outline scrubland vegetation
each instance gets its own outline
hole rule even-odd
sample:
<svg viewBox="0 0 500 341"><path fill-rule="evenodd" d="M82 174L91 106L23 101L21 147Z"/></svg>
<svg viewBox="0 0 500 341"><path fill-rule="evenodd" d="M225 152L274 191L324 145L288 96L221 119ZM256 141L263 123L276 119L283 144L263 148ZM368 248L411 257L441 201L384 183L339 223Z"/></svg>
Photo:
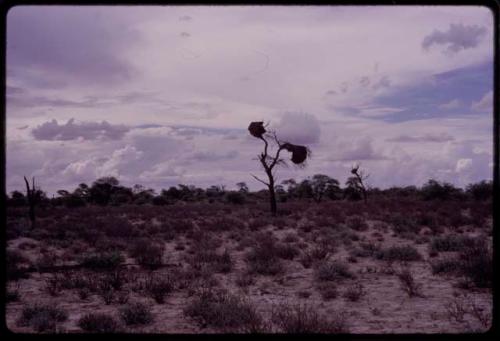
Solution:
<svg viewBox="0 0 500 341"><path fill-rule="evenodd" d="M31 226L27 202L22 192L13 192L7 199L7 302L6 315L8 328L14 332L43 333L87 332L166 333L443 333L484 332L491 326L492 292L492 222L491 183L484 182L472 185L463 190L431 180L421 188L412 187L368 190L367 199L353 187L340 188L338 181L326 177L315 177L298 183L289 179L275 189L278 200L277 216L269 215L267 192L250 192L244 183L238 184L239 191L227 191L219 185L205 190L183 185L156 193L140 186L124 187L114 178L101 178L90 186L82 184L72 192L59 191L59 196L50 199L41 193L36 212L36 226Z"/></svg>

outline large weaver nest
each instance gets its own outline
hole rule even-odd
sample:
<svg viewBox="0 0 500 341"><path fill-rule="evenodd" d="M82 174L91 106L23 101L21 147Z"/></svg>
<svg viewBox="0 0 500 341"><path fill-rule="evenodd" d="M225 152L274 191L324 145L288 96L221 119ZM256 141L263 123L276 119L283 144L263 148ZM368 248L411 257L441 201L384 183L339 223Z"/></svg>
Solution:
<svg viewBox="0 0 500 341"><path fill-rule="evenodd" d="M252 136L259 138L263 137L262 136L266 131L263 124L265 122L251 122L251 123L248 128L249 131Z"/></svg>
<svg viewBox="0 0 500 341"><path fill-rule="evenodd" d="M283 148L292 153L292 162L296 164L300 164L304 162L307 157L308 151L306 147L304 146L298 145L294 145L290 143L286 143L282 145Z"/></svg>

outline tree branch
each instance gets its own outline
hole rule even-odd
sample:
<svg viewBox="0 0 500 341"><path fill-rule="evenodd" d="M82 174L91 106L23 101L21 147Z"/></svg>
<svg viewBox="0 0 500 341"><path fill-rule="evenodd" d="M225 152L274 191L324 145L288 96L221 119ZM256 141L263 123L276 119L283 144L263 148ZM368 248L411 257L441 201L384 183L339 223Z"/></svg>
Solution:
<svg viewBox="0 0 500 341"><path fill-rule="evenodd" d="M251 176L255 178L255 179L269 187L270 185L264 181L255 176L256 175L251 174Z"/></svg>

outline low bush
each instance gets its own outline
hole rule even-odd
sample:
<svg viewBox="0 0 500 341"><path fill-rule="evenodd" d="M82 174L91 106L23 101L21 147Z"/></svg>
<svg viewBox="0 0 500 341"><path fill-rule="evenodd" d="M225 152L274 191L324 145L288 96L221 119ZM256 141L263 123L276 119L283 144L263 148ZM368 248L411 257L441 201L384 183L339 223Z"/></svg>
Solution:
<svg viewBox="0 0 500 341"><path fill-rule="evenodd" d="M493 278L493 265L492 252L484 240L478 240L475 244L460 251L459 256L461 263L461 273L468 278L478 287L482 288L491 287Z"/></svg>
<svg viewBox="0 0 500 341"><path fill-rule="evenodd" d="M36 303L32 306L24 307L22 311L21 315L17 322L17 326L28 326L32 327L35 331L40 332L56 332L58 323L66 321L68 317L67 312L55 306L44 304Z"/></svg>
<svg viewBox="0 0 500 341"><path fill-rule="evenodd" d="M347 217L346 221L346 225L350 228L356 231L365 231L369 228L364 218L360 216L356 215L353 216L351 216Z"/></svg>
<svg viewBox="0 0 500 341"><path fill-rule="evenodd" d="M404 269L404 270L396 274L400 282L401 288L407 293L409 297L423 297L423 295L421 291L421 284L416 283L412 273L409 269Z"/></svg>
<svg viewBox="0 0 500 341"><path fill-rule="evenodd" d="M184 312L186 315L193 318L203 325L207 325L228 332L256 332L261 331L263 327L263 323L262 319L253 306L248 303L239 297L223 292L217 292L210 290L204 290L198 294L196 298L187 306Z"/></svg>
<svg viewBox="0 0 500 341"><path fill-rule="evenodd" d="M276 246L276 250L278 257L283 258L281 259L291 260L293 259L300 254L299 250L295 246L287 244L282 244L278 243Z"/></svg>
<svg viewBox="0 0 500 341"><path fill-rule="evenodd" d="M129 303L125 306L119 310L121 319L126 325L130 326L141 325L145 325L149 324L153 322L153 315L149 307L145 304L138 302L133 303Z"/></svg>
<svg viewBox="0 0 500 341"><path fill-rule="evenodd" d="M148 277L145 283L145 290L148 295L153 298L156 302L160 304L164 303L165 296L173 291L175 286L174 281L171 277L167 276L161 276L155 275Z"/></svg>
<svg viewBox="0 0 500 341"><path fill-rule="evenodd" d="M82 316L78 322L78 326L85 332L98 333L115 333L119 331L119 325L117 321L111 316L103 313L90 313Z"/></svg>
<svg viewBox="0 0 500 341"><path fill-rule="evenodd" d="M337 288L334 284L327 282L325 283L319 283L317 287L317 289L319 292L323 300L327 301L330 300L337 298L339 293L338 292Z"/></svg>
<svg viewBox="0 0 500 341"><path fill-rule="evenodd" d="M360 300L365 294L366 296L366 292L361 284L357 283L348 287L344 292L343 297L352 302L356 302Z"/></svg>
<svg viewBox="0 0 500 341"><path fill-rule="evenodd" d="M459 251L466 247L474 246L476 239L472 237L453 234L445 236L433 238L430 245L430 250L433 251L440 252Z"/></svg>
<svg viewBox="0 0 500 341"><path fill-rule="evenodd" d="M147 239L138 239L131 247L130 255L136 259L138 264L151 269L155 269L159 267L163 264L163 247L161 244L155 243Z"/></svg>
<svg viewBox="0 0 500 341"><path fill-rule="evenodd" d="M283 266L280 260L274 239L264 236L256 241L257 245L254 246L251 251L246 254L246 260L249 266L250 273L256 273L264 275L275 275L283 271Z"/></svg>
<svg viewBox="0 0 500 341"><path fill-rule="evenodd" d="M272 322L278 327L279 331L286 333L299 334L310 334L325 333L329 334L336 333L347 333L348 331L345 315L339 314L332 314L333 319L328 319L318 314L315 307L304 305L287 305L285 304L273 309L271 317Z"/></svg>
<svg viewBox="0 0 500 341"><path fill-rule="evenodd" d="M448 258L446 259L442 259L434 261L430 263L431 265L432 273L435 274L455 274L459 272L461 268L461 264L459 260L456 258Z"/></svg>
<svg viewBox="0 0 500 341"><path fill-rule="evenodd" d="M30 264L29 260L21 252L14 250L7 250L6 255L6 260L7 280L17 280L23 278L28 278L29 274L25 270L26 265Z"/></svg>
<svg viewBox="0 0 500 341"><path fill-rule="evenodd" d="M409 245L405 245L401 246L393 246L376 252L375 257L380 260L393 261L418 261L422 260L422 256L420 254L413 246Z"/></svg>
<svg viewBox="0 0 500 341"><path fill-rule="evenodd" d="M124 259L120 252L115 251L111 252L92 253L84 255L81 261L81 265L86 268L93 270L109 270L114 269L124 262Z"/></svg>
<svg viewBox="0 0 500 341"><path fill-rule="evenodd" d="M356 277L349 269L348 265L338 261L328 262L330 261L325 261L320 263L315 270L315 276L318 281L337 281L345 279L352 279Z"/></svg>

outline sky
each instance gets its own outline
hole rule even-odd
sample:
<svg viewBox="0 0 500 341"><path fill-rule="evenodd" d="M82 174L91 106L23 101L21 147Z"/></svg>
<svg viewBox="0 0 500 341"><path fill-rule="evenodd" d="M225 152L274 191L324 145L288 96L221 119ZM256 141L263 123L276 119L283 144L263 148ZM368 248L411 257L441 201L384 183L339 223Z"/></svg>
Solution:
<svg viewBox="0 0 500 341"><path fill-rule="evenodd" d="M299 181L320 172L345 183L352 166L358 163L369 176L368 185L381 188L424 184L430 178L462 186L493 177L493 16L488 8L479 6L15 6L7 14L6 71L6 191L23 190L23 176L35 176L40 187L50 195L61 189L73 190L82 182L90 184L99 177L115 176L125 185L141 184L159 191L178 184L188 184L206 188L212 185L225 185L227 189L236 188L236 182L246 182L252 191L264 188L251 174L266 178L256 158L263 148L263 142L249 135L247 128L251 121L263 121L284 141L308 146L312 153L305 167L288 166L277 170L277 183L293 177ZM284 152L285 161L292 156Z"/></svg>

